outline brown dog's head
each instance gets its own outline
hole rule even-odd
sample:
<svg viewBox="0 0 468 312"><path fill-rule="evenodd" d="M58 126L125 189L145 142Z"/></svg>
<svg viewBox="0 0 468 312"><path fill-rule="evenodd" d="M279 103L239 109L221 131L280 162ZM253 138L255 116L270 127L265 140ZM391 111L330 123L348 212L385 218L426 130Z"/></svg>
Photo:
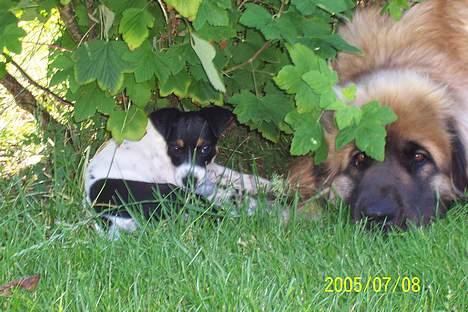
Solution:
<svg viewBox="0 0 468 312"><path fill-rule="evenodd" d="M336 131L328 127L327 139L330 150L326 165L329 171L332 189L350 204L353 221L365 218L386 228L394 225L403 228L409 223L426 224L436 217L444 214L449 203L460 195L467 186L465 148L457 135L457 126L450 117L451 100L445 89L414 73L402 71L375 74L357 83L358 89L355 105L361 105L376 99L383 105L390 106L397 115L399 119L387 127L385 160L381 162L371 159L351 144L338 151L334 150Z"/></svg>

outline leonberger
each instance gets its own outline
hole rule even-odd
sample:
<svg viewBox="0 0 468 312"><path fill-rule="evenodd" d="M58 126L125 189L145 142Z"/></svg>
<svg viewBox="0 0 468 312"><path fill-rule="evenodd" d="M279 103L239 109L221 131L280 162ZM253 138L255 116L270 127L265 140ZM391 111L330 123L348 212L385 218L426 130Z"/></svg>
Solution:
<svg viewBox="0 0 468 312"><path fill-rule="evenodd" d="M329 151L328 159L322 164L315 167L310 157L299 158L293 165L290 172L290 182L298 188L303 198L307 199L323 189L331 189L330 193L338 195L350 205L352 220L366 219L385 228L396 227L405 228L410 223L421 225L431 222L435 217L444 215L453 200L465 201L468 179L468 0L428 0L414 6L398 22L383 14L379 8L367 8L357 11L351 21L343 25L339 31L340 35L351 44L361 49L361 54L340 53L333 65L339 76L340 83L336 88L338 95L341 89L351 83L357 86L357 95L353 105L359 106L374 100L391 107L398 117L397 121L387 127L385 160L381 162L371 159L351 143L339 151L335 149L336 128L332 115L325 114L323 120Z"/></svg>

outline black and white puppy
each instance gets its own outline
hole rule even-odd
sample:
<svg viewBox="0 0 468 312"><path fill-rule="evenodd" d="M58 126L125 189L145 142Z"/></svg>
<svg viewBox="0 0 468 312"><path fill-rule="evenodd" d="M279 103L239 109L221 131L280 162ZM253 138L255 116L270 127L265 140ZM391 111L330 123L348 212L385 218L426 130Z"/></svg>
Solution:
<svg viewBox="0 0 468 312"><path fill-rule="evenodd" d="M94 206L97 212L102 213L102 217L110 223L110 235L117 233L119 229L131 232L137 228L137 224L124 205L134 201L141 205L143 216L147 219L160 216L160 206L155 200L155 191L165 196L177 188L185 189L189 186L197 194L218 205L238 194L247 194L250 209L255 209L256 201L248 195L256 194L258 185L268 189L269 184L267 180L234 171L213 162L217 152L216 144L220 136L234 118L229 110L217 107L212 107L193 112L182 112L173 108L158 110L150 115L146 133L140 141L125 141L119 145L112 139L105 143L91 160L85 172L85 189L87 201ZM110 204L116 209L109 209Z"/></svg>

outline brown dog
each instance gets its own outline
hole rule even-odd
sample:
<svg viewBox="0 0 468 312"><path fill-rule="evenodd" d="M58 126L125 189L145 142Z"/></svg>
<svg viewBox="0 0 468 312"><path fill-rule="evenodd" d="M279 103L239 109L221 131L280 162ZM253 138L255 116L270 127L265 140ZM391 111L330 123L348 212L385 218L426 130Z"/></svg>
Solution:
<svg viewBox="0 0 468 312"><path fill-rule="evenodd" d="M320 190L329 188L350 204L352 220L359 220L365 217L386 227L394 225L404 228L409 221L416 224L426 224L436 217L445 213L451 201L464 196L468 183L468 0L429 0L414 6L398 23L387 16L382 16L378 8L368 8L357 12L351 21L340 29L340 36L363 51L358 55L341 53L333 65L340 78L338 90L350 83L357 85L357 97L354 104L359 106L374 100L391 107L398 117L397 121L387 127L385 161L381 162L370 159L351 144L340 150L335 150L335 138L338 133L330 116L324 118L329 155L325 163L315 167L310 157L301 158L291 167L290 182L298 188L304 199L309 198Z"/></svg>

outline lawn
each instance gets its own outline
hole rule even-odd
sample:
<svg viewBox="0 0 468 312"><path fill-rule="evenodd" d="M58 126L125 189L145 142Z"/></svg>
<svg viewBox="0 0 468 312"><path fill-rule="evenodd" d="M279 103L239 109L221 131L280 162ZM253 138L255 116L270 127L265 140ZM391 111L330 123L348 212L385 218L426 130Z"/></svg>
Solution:
<svg viewBox="0 0 468 312"><path fill-rule="evenodd" d="M296 210L294 201L277 200L270 209L261 208L254 217L220 218L196 215L147 224L135 233L122 236L119 241L111 241L98 235L93 228L94 214L82 204L81 170L87 154L85 142L64 145L65 137L55 138L53 144L42 150L43 161L0 178L0 285L22 277L39 274L41 278L37 288L31 292L16 288L10 297L0 296L0 311L107 311L214 310L365 311L466 311L468 282L466 203L458 203L450 211L447 217L427 227L386 234L367 231L360 225L350 222L347 207L338 202L329 204L318 219L311 219L295 213L287 224L279 216L284 209ZM240 133L224 139L219 160L248 171L254 162L260 174L275 172L284 173L287 160L284 146L261 143L255 135L239 129ZM99 146L92 144L91 154ZM186 209L192 209L189 200Z"/></svg>

